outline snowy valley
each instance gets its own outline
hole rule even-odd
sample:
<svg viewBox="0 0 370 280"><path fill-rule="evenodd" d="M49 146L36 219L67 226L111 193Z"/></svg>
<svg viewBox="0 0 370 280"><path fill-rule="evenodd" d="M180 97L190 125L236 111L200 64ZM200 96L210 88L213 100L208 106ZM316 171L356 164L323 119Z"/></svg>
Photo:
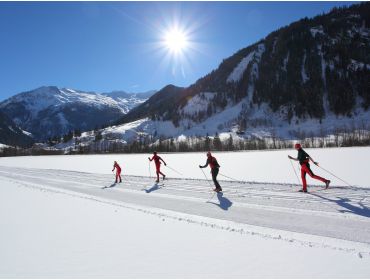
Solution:
<svg viewBox="0 0 370 280"><path fill-rule="evenodd" d="M157 91L130 93L119 91L100 93L48 86L21 93L0 102L0 278L370 278L370 176L369 169L370 147L370 2L340 7L312 18L304 18L281 28L223 60L217 68L187 87L180 87L170 84ZM312 158L311 173L308 166L299 164L297 154L293 147L299 142ZM212 153L220 166L218 179L223 191L215 188L209 166L218 173L216 161L208 156L209 167L201 168L207 161L206 152ZM156 165L149 159L157 151L166 163L159 167L166 176L156 182ZM131 48L136 51L136 43L125 37L125 43L118 56ZM115 72L118 76L135 70L125 59L124 70ZM95 16L95 8L86 12L94 23L108 11ZM302 169L307 171L308 193L302 188ZM148 67L150 60L139 52L140 67ZM125 81L133 88L142 88L143 82ZM104 56L109 52L105 40L100 40L103 51ZM115 172L122 167L122 182L118 182ZM156 78L143 75L145 81ZM158 60L152 69L159 69ZM135 24L142 21L135 16Z"/></svg>
<svg viewBox="0 0 370 280"><path fill-rule="evenodd" d="M214 153L221 166L219 179L224 191L218 194L211 191L211 181L206 181L197 165L205 162L205 153L161 154L169 166L161 168L169 180L154 184L154 165L149 168L146 154L135 154L17 157L0 159L0 187L1 259L0 275L7 278L18 277L106 277L181 278L185 277L208 278L257 278L261 277L280 278L356 278L369 277L370 243L370 188L366 162L370 155L370 148L335 148L331 149L308 149L309 154L325 168L352 185L347 185L318 167L312 167L315 173L330 178L332 183L328 190L308 177L309 193L304 194L297 192L300 187L287 157L296 153L292 150L261 152ZM118 161L123 171L123 183L115 184L111 170L114 159Z"/></svg>

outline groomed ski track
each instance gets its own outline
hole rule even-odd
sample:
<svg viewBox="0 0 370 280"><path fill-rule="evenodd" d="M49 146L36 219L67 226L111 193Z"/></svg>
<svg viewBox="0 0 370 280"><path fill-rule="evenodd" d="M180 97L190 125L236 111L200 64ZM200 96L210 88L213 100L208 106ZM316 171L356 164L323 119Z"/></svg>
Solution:
<svg viewBox="0 0 370 280"><path fill-rule="evenodd" d="M307 194L296 192L301 186L288 184L268 183L220 181L224 191L218 194L211 191L212 182L196 179L182 179L170 178L156 185L153 178L123 175L121 184L113 184L114 176L110 175L47 169L0 167L0 176L3 180L15 183L21 187L25 187L77 196L105 203L109 203L157 215L233 231L250 234L256 234L269 238L280 239L291 242L297 242L309 246L323 246L355 253L360 257L370 257L370 188L364 188L337 186L332 186L327 190L320 186L311 186Z"/></svg>

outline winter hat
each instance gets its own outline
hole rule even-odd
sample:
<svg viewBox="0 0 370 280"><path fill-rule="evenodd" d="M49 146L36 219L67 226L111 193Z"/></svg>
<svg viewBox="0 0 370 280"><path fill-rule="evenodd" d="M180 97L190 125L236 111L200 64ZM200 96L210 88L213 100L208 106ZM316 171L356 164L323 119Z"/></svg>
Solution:
<svg viewBox="0 0 370 280"><path fill-rule="evenodd" d="M301 144L297 143L295 145L295 149L301 149Z"/></svg>

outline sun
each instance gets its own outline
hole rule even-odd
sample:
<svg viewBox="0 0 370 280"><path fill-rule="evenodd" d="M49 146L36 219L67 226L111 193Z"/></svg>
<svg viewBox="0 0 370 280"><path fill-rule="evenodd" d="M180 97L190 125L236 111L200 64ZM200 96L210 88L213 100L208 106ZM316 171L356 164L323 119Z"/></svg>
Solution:
<svg viewBox="0 0 370 280"><path fill-rule="evenodd" d="M174 28L166 32L164 38L164 44L168 49L174 53L181 53L186 50L186 49L188 45L188 39L186 35L183 31Z"/></svg>
<svg viewBox="0 0 370 280"><path fill-rule="evenodd" d="M170 71L173 77L180 78L178 77L186 78L187 73L193 72L192 68L194 63L194 58L197 54L202 52L202 45L198 40L199 35L197 33L201 25L196 23L196 21L189 22L188 20L184 19L181 23L179 19L174 19L170 20L168 19L162 21L155 29L157 32L155 36L156 40L152 44L152 48L155 53L157 53L160 60L158 68L165 68Z"/></svg>

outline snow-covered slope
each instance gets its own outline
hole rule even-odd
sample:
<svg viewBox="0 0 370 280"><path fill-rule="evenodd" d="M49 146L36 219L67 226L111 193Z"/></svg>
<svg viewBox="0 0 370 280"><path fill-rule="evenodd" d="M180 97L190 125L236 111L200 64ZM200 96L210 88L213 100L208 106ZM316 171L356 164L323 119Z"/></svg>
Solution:
<svg viewBox="0 0 370 280"><path fill-rule="evenodd" d="M177 137L182 134L188 136L202 136L233 132L237 132L244 137L255 136L274 136L293 139L302 138L302 135L311 136L325 136L341 130L352 131L359 129L370 130L370 100L369 95L370 59L366 54L370 52L370 22L368 16L370 9L370 3L364 3L334 10L327 14L308 19L302 19L271 33L259 42L242 49L233 55L223 60L219 67L186 88L166 87L152 96L151 100L135 108L122 118L121 123L134 127L140 120L149 119L138 127L137 133L157 134L157 138L170 136ZM160 133L161 124L168 127L167 122L173 122L173 128Z"/></svg>
<svg viewBox="0 0 370 280"><path fill-rule="evenodd" d="M70 89L48 86L50 87L41 87L35 90L18 94L0 103L0 108L6 114L19 126L23 129L32 133L36 139L43 140L53 136L59 136L71 130L87 130L114 122L136 106L144 102L150 93L146 93L143 98L138 94L130 94L123 92L117 92L102 94L91 92L86 92Z"/></svg>
<svg viewBox="0 0 370 280"><path fill-rule="evenodd" d="M112 91L114 92L106 93L102 93L101 95L111 98L119 105L124 113L127 114L130 110L146 101L149 97L153 95L156 91L151 91L140 93L127 93L123 91Z"/></svg>
<svg viewBox="0 0 370 280"><path fill-rule="evenodd" d="M211 191L210 181L188 177L205 178L197 166L205 161L204 153L162 155L170 167L182 172L185 178L172 178L180 175L165 167L161 168L169 177L158 185L149 176L147 155L139 154L126 155L22 157L0 159L0 223L1 229L0 248L0 276L8 278L78 278L85 277L96 278L327 278L370 278L370 239L370 225L369 176L365 170L370 148L339 149L309 150L310 155L340 177L361 186L347 186L336 181L326 190L309 179L309 194L298 193L299 186L286 156L290 151L239 153L215 153L221 165L220 181L224 191L217 195ZM117 160L123 168L123 183L114 185L111 171L113 160ZM245 182L222 179L221 174L227 174ZM316 167L314 172L324 176L330 176ZM279 173L285 176L284 183L279 183Z"/></svg>
<svg viewBox="0 0 370 280"><path fill-rule="evenodd" d="M370 130L370 110L365 110L361 108L356 108L354 116L337 116L331 112L322 120L307 118L301 119L295 118L293 122L287 123L284 113L274 112L266 105L248 110L249 122L245 130L240 130L238 119L240 114L248 104L248 97L237 104L232 106L228 106L223 110L215 114L203 121L198 123L186 118L182 119L177 127L171 121L153 120L146 118L124 124L107 127L101 130L102 135L104 140L125 143L131 143L134 141L139 141L144 137L150 138L154 141L171 138L178 139L185 139L184 137L215 135L217 132L224 140L232 136L234 140L245 138L255 138L262 139L265 137L276 137L284 139L301 139L307 137L324 137L342 131L347 131L351 132L358 129ZM184 112L198 112L208 105L204 105L205 99L196 104L197 97L192 98L192 106L186 106L183 108ZM84 133L78 140L85 145L90 144L95 140L93 131Z"/></svg>

